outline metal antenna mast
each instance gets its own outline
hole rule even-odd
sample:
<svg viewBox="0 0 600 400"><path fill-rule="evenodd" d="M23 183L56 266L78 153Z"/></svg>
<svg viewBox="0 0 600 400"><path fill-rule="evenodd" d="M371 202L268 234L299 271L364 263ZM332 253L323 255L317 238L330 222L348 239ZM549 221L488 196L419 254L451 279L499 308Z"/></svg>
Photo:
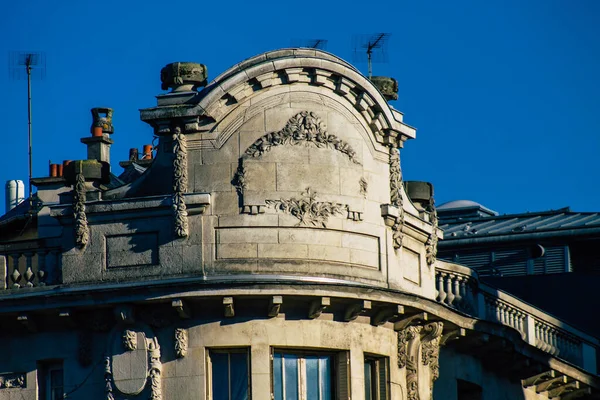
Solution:
<svg viewBox="0 0 600 400"><path fill-rule="evenodd" d="M325 50L327 46L328 40L324 39L293 39L291 42L292 47L297 47L312 48L316 49Z"/></svg>
<svg viewBox="0 0 600 400"><path fill-rule="evenodd" d="M385 48L391 35L390 33L378 33L373 35L358 35L353 38L354 46L354 55L355 61L367 55L368 71L368 75L369 79L372 78L372 62L385 62L387 59Z"/></svg>
<svg viewBox="0 0 600 400"><path fill-rule="evenodd" d="M32 210L33 201L32 190L32 106L31 83L33 73L37 74L41 80L45 77L45 54L38 52L12 52L9 61L13 79L20 79L24 69L27 79L28 101L28 170L29 174L28 178L28 193L30 204L30 210Z"/></svg>

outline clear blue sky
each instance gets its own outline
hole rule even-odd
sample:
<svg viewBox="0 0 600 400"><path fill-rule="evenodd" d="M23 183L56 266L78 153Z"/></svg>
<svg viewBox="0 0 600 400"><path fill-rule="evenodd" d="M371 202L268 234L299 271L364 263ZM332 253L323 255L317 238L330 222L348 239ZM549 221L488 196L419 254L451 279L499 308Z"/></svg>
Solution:
<svg viewBox="0 0 600 400"><path fill-rule="evenodd" d="M456 199L472 199L502 213L542 210L569 206L578 211L600 211L600 161L600 0L484 0L356 2L208 2L36 0L26 2L6 1L0 16L0 80L5 92L0 98L3 155L0 159L0 183L10 179L27 179L27 127L26 82L9 79L8 55L11 50L44 51L47 57L46 79L33 82L34 176L47 176L48 160L85 159L85 147L78 139L89 134L92 106L114 107L115 144L111 153L113 164L127 158L128 149L152 142L152 130L139 120L139 109L156 105L154 96L161 93L159 75L161 67L172 61L195 61L208 65L209 79L243 59L268 50L290 46L292 39L328 38L328 51L352 62L352 34L391 32L387 64L374 64L374 74L393 76L399 81L399 100L392 104L405 114L405 122L417 128L417 139L407 142L401 156L405 180L428 180L435 185L437 204ZM366 74L366 63L355 64Z"/></svg>

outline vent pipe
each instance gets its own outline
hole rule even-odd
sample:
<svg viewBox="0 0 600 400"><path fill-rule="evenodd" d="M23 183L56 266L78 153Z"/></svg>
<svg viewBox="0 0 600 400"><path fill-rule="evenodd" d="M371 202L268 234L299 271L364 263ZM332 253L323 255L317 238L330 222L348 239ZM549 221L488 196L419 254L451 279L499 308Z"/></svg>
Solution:
<svg viewBox="0 0 600 400"><path fill-rule="evenodd" d="M6 182L6 211L7 213L14 208L20 203L24 200L24 185L23 181L19 180L10 180Z"/></svg>

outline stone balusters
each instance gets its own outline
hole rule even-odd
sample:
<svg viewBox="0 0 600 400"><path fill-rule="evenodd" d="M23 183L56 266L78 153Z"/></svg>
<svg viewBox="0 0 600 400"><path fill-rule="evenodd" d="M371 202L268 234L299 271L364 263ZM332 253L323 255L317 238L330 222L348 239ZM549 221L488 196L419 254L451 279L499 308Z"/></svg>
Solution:
<svg viewBox="0 0 600 400"><path fill-rule="evenodd" d="M578 365L582 363L582 349L581 342L575 338L544 322L536 319L534 323L535 327L535 345L542 350Z"/></svg>
<svg viewBox="0 0 600 400"><path fill-rule="evenodd" d="M470 277L456 273L438 270L436 273L436 279L437 301L454 308L467 313L474 313L476 309L475 302L474 286L476 285L476 281Z"/></svg>
<svg viewBox="0 0 600 400"><path fill-rule="evenodd" d="M43 286L47 284L53 284L58 283L59 278L58 265L58 250L39 249L38 250L16 251L5 255L6 263L6 279L3 287L6 289L12 289L29 288Z"/></svg>
<svg viewBox="0 0 600 400"><path fill-rule="evenodd" d="M526 314L520 310L507 303L498 300L488 296L485 297L487 319L495 321L507 326L509 326L520 332L524 339L526 334L525 329L525 324Z"/></svg>

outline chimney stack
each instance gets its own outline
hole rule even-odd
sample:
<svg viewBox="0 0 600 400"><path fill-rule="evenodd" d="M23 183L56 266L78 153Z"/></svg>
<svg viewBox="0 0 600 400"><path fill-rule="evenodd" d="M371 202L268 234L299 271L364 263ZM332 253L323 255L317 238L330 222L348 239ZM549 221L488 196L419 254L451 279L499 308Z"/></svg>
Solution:
<svg viewBox="0 0 600 400"><path fill-rule="evenodd" d="M19 180L10 180L6 182L6 211L7 213L14 208L20 203L24 200L24 186L23 181Z"/></svg>
<svg viewBox="0 0 600 400"><path fill-rule="evenodd" d="M92 136L83 138L82 137L81 142L87 145L87 160L95 160L109 164L110 164L110 147L113 143L109 136L114 132L112 121L113 110L110 108L97 107L99 108L92 108L91 111L93 118L91 129Z"/></svg>

